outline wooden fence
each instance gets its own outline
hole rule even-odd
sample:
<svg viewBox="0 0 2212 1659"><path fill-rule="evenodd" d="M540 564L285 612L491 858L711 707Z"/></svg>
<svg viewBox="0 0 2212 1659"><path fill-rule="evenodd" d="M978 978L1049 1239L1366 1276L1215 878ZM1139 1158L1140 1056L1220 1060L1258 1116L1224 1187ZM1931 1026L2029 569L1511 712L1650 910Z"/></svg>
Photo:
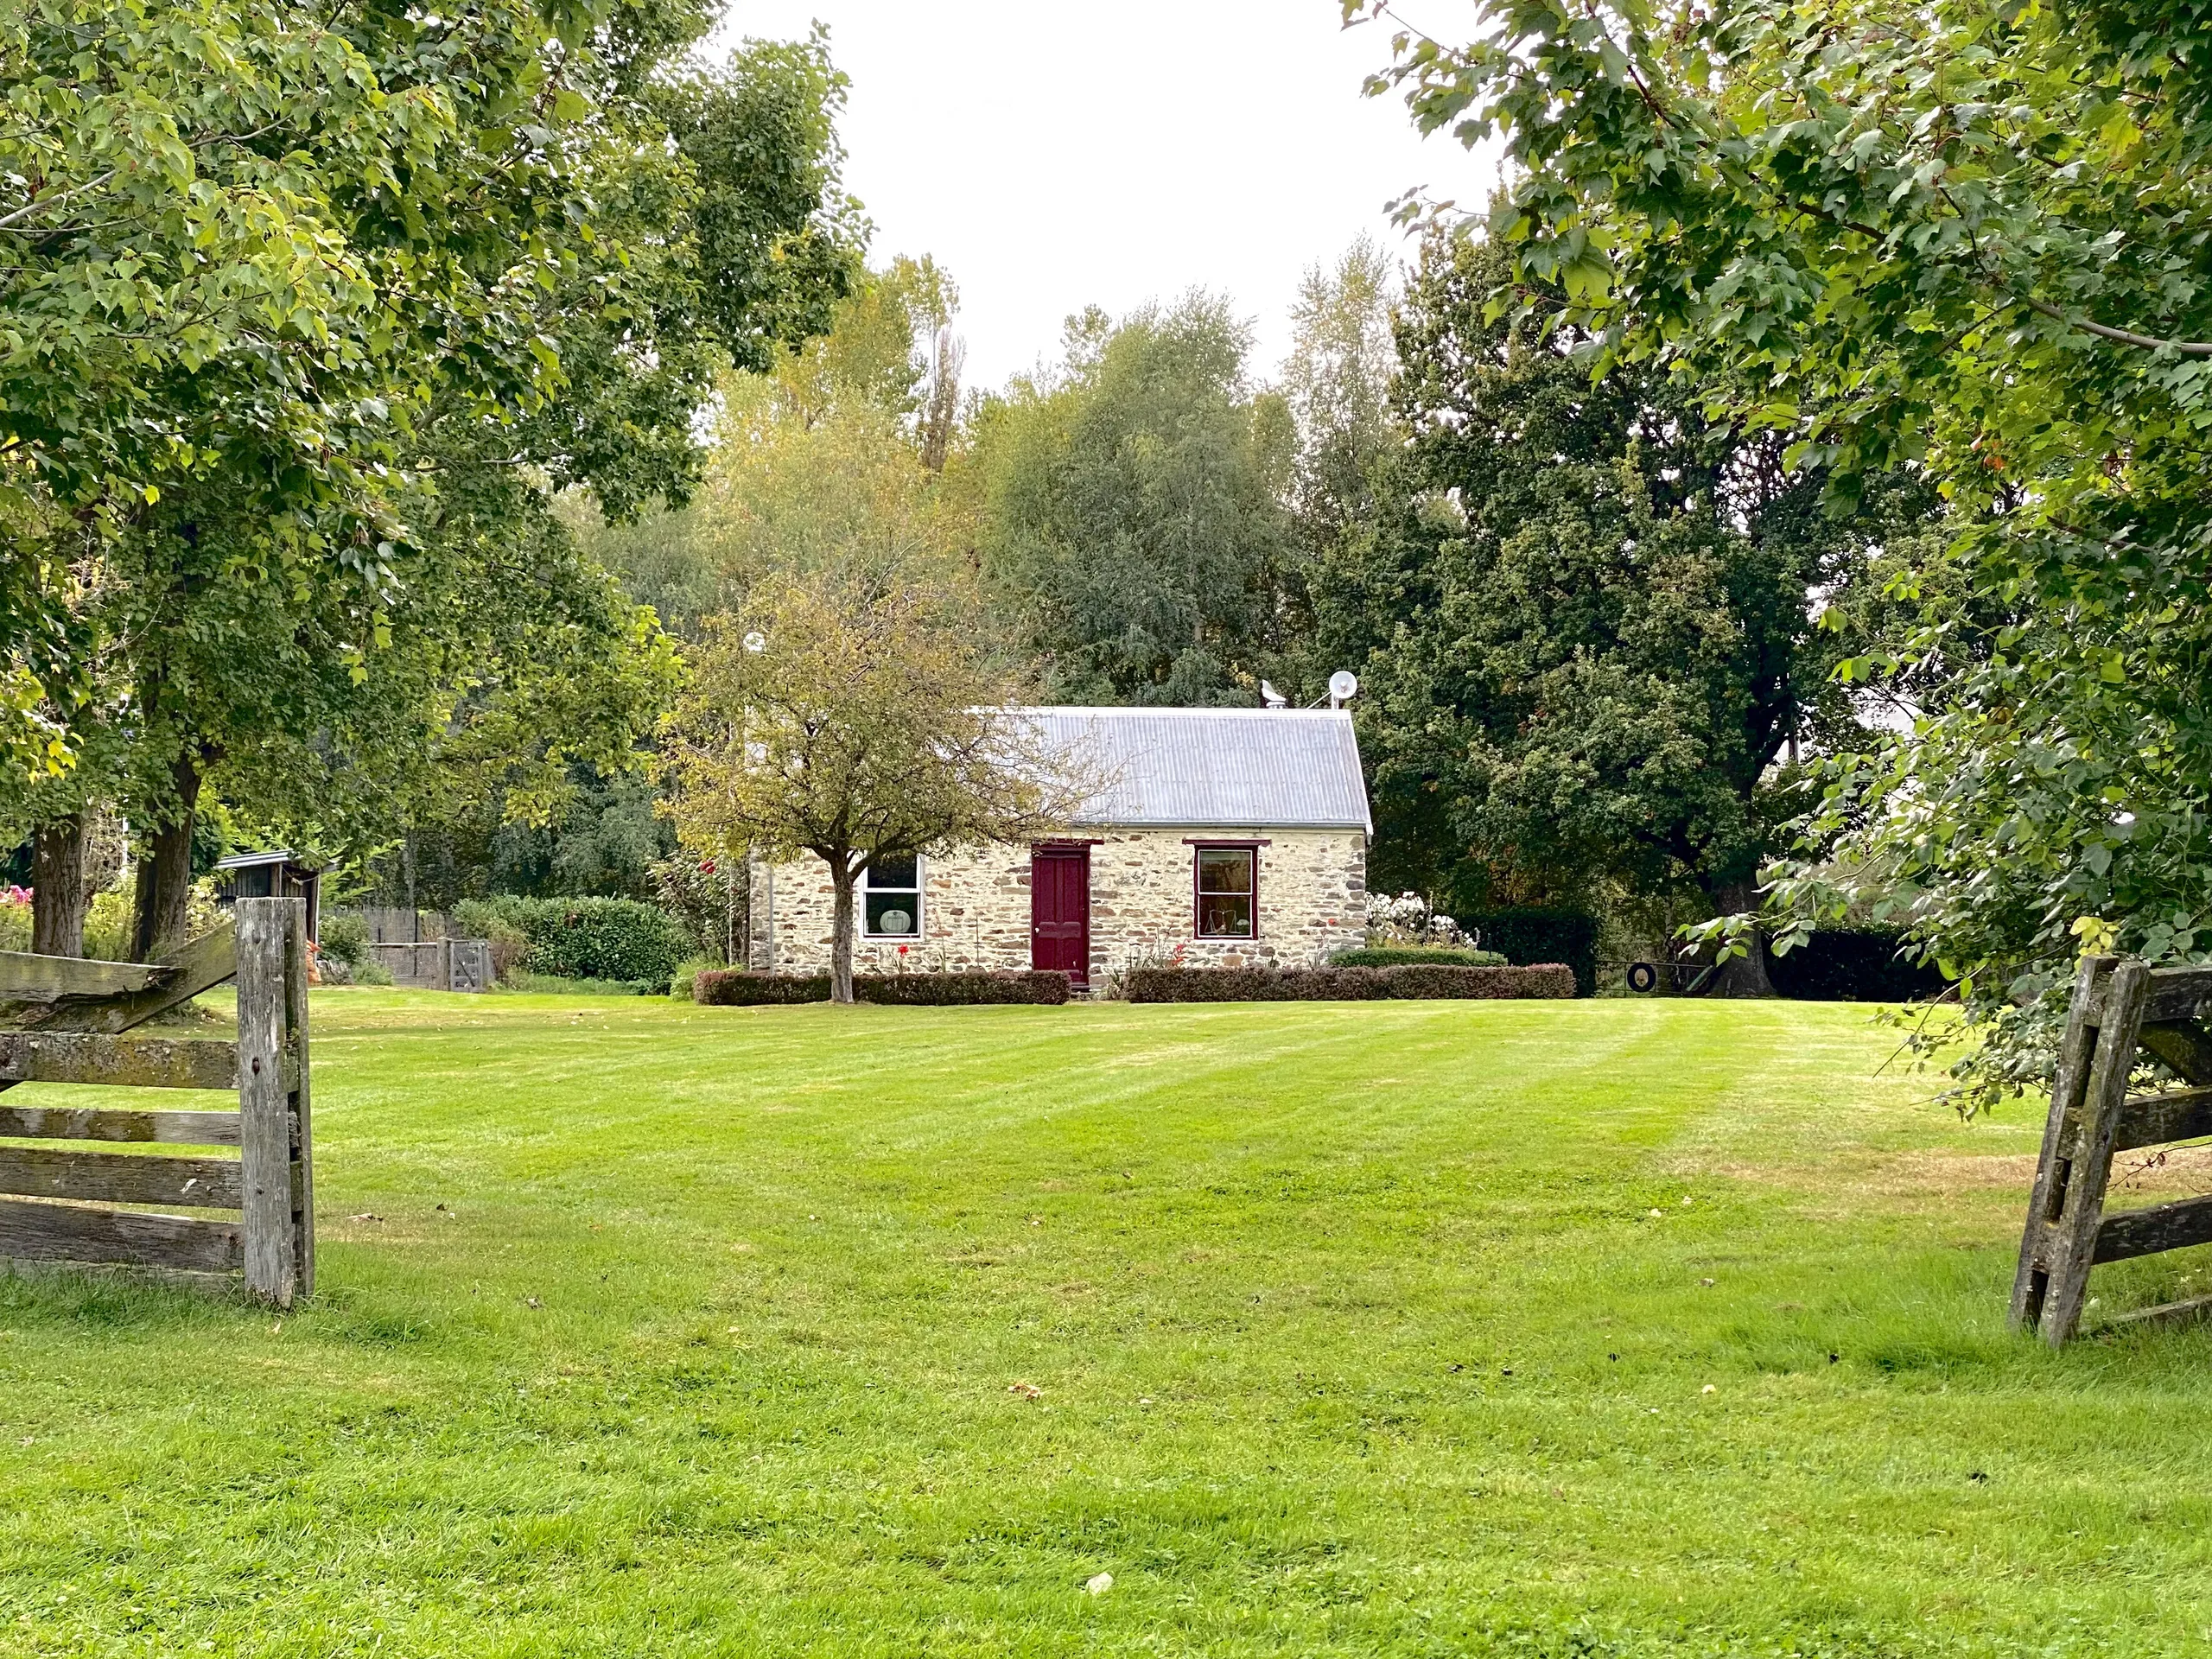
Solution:
<svg viewBox="0 0 2212 1659"><path fill-rule="evenodd" d="M2212 1242L2212 1195L2107 1215L2104 1207L2114 1154L2212 1134L2212 969L2152 969L2140 962L2101 956L2083 960L2075 989L2018 1267L2011 1310L2012 1324L2059 1344L2074 1334L2082 1318L2090 1269L2096 1265ZM2142 1096L2129 1093L2140 1052L2146 1052L2193 1087ZM2212 1296L2139 1311L2114 1323L2212 1313Z"/></svg>
<svg viewBox="0 0 2212 1659"><path fill-rule="evenodd" d="M467 993L488 991L494 979L489 941L481 939L442 938L414 943L372 943L370 949L378 961L392 974L395 986Z"/></svg>
<svg viewBox="0 0 2212 1659"><path fill-rule="evenodd" d="M237 1110L153 1110L0 1105L0 1256L28 1261L133 1264L175 1271L243 1274L251 1293L283 1307L313 1291L314 1253L305 901L296 898L239 899L232 923L192 944L170 962L137 965L0 952L0 1090L31 1082L236 1092ZM129 1038L120 1034L234 976L238 983L238 1039ZM154 1155L11 1144L19 1141L132 1143L238 1150L238 1156ZM141 1204L238 1212L235 1220L95 1206Z"/></svg>

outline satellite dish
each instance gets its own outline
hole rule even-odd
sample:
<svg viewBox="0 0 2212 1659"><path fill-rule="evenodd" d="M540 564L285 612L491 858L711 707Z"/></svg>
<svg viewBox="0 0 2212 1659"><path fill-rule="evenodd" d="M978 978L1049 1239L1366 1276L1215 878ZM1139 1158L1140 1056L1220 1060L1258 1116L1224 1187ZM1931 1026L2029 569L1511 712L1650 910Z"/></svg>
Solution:
<svg viewBox="0 0 2212 1659"><path fill-rule="evenodd" d="M764 651L766 642L764 634L757 631L747 632L743 639L744 648L749 652L757 653Z"/></svg>
<svg viewBox="0 0 2212 1659"><path fill-rule="evenodd" d="M1332 674L1328 683L1328 689L1332 707L1337 707L1356 696L1359 687L1357 677L1349 671L1338 671Z"/></svg>

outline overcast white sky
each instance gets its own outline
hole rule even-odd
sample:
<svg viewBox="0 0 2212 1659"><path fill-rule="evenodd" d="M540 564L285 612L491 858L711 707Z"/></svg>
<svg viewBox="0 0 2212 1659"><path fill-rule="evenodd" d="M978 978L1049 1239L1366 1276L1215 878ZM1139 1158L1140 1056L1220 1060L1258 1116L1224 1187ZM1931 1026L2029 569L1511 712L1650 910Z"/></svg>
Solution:
<svg viewBox="0 0 2212 1659"><path fill-rule="evenodd" d="M1287 346L1287 310L1303 269L1333 257L1363 228L1404 251L1383 205L1413 187L1479 207L1489 170L1447 138L1421 142L1399 100L1363 99L1362 77L1388 61L1389 35L1382 25L1341 30L1336 0L734 0L722 35L798 36L816 17L830 26L833 58L854 82L842 133L849 155L845 180L878 227L872 256L932 253L961 288L969 385L990 386L1056 353L1063 317L1093 302L1116 313L1200 285L1228 295L1258 328L1255 368L1270 376Z"/></svg>

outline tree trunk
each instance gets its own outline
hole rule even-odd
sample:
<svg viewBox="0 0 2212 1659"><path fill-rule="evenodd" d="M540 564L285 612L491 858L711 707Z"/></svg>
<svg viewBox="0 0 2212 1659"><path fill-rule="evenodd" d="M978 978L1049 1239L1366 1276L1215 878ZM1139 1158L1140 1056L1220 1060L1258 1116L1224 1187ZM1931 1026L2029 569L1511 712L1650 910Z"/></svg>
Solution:
<svg viewBox="0 0 2212 1659"><path fill-rule="evenodd" d="M1749 953L1722 964L1708 988L1707 995L1727 998L1771 998L1777 995L1768 972L1768 954L1764 931L1754 927L1748 938ZM1713 893L1719 912L1725 915L1758 912L1761 901L1754 883L1747 880L1721 884Z"/></svg>
<svg viewBox="0 0 2212 1659"><path fill-rule="evenodd" d="M188 754L178 757L172 774L177 804L172 822L156 825L148 838L138 868L134 899L134 959L142 962L156 961L175 951L187 942L189 898L192 884L191 850L200 778L198 756Z"/></svg>
<svg viewBox="0 0 2212 1659"><path fill-rule="evenodd" d="M831 861L834 895L831 1001L848 1005L855 1002L853 958L855 928L855 892L856 877L848 859L841 858Z"/></svg>
<svg viewBox="0 0 2212 1659"><path fill-rule="evenodd" d="M84 931L89 903L86 871L90 813L83 810L41 823L36 829L34 855L34 906L31 950L37 954L79 958L84 955Z"/></svg>

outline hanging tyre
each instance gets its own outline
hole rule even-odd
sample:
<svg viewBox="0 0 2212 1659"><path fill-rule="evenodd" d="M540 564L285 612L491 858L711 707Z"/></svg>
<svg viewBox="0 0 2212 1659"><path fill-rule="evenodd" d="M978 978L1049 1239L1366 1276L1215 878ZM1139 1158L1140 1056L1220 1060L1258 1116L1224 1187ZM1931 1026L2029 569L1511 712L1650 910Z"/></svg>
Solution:
<svg viewBox="0 0 2212 1659"><path fill-rule="evenodd" d="M1629 966L1626 972L1626 981L1629 990L1639 994L1649 994L1656 988L1659 977L1657 969L1652 963L1639 962Z"/></svg>

